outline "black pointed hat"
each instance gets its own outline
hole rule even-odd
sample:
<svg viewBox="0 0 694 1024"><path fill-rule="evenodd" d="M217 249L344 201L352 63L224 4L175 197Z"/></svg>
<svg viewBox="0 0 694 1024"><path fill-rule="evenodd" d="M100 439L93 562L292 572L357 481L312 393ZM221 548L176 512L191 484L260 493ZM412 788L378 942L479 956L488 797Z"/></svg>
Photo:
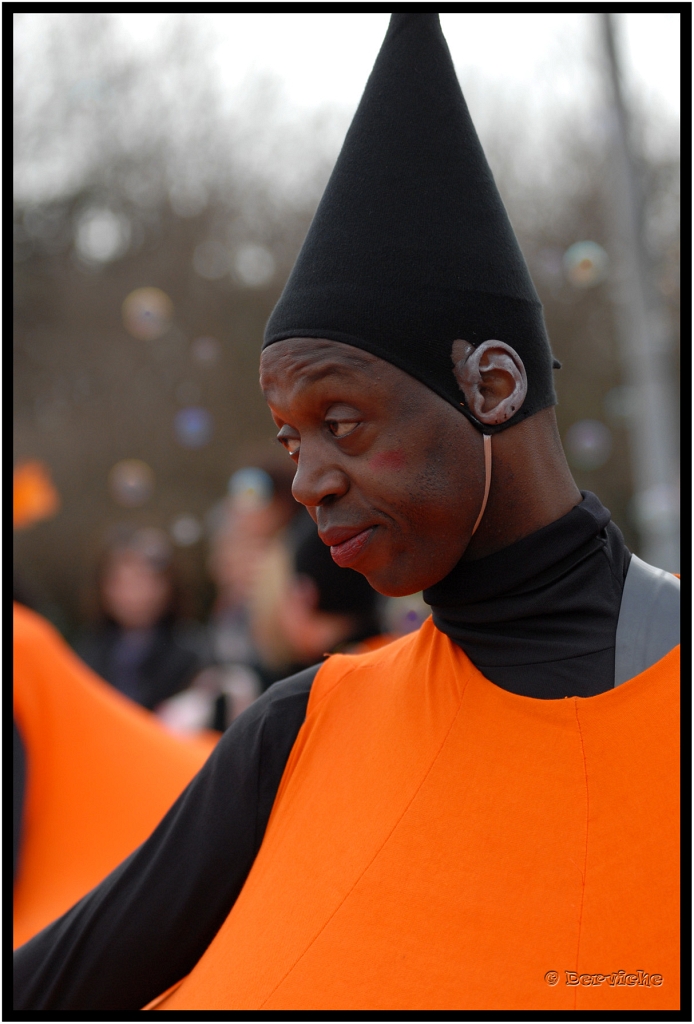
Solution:
<svg viewBox="0 0 694 1024"><path fill-rule="evenodd" d="M485 433L505 428L556 402L552 379L553 362L540 303L468 111L436 13L398 13L392 15L388 31L330 179L294 267L266 328L264 347L289 337L318 337L349 343L387 360L427 385L481 427L463 403L451 360L452 342L460 337L476 346L489 338L504 341L518 351L527 371L528 391L524 404L512 419L496 427L484 426Z"/></svg>

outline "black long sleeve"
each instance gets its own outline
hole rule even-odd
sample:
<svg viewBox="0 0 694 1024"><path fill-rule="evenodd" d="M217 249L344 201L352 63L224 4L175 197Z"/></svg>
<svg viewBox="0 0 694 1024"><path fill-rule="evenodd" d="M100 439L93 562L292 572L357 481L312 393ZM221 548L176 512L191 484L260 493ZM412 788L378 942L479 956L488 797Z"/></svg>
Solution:
<svg viewBox="0 0 694 1024"><path fill-rule="evenodd" d="M13 718L13 879L16 879L20 851L26 777L26 761L24 745L16 723Z"/></svg>
<svg viewBox="0 0 694 1024"><path fill-rule="evenodd" d="M41 1012L90 1012L137 1011L191 971L214 937L237 898L260 847L284 767L303 720L317 665L273 686L231 725L206 763L147 840L82 900L14 953L14 1010Z"/></svg>

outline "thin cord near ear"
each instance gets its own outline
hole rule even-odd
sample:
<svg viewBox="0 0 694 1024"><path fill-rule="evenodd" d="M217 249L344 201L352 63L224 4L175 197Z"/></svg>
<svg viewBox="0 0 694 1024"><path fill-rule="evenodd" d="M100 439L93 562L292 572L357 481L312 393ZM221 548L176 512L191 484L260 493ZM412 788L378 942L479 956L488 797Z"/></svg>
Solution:
<svg viewBox="0 0 694 1024"><path fill-rule="evenodd" d="M471 536L475 534L482 519L486 508L490 489L492 468L492 450L491 446L492 438L492 434L483 434L485 473L485 489L481 508L475 524L473 528Z"/></svg>

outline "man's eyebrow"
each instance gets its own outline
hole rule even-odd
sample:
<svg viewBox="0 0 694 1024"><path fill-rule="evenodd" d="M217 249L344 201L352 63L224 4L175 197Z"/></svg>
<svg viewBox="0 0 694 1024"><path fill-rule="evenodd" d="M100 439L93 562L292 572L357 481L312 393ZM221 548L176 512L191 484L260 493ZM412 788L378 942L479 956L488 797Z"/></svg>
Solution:
<svg viewBox="0 0 694 1024"><path fill-rule="evenodd" d="M346 366L342 361L325 360L318 363L308 360L305 366L300 368L301 377L308 383L315 383L332 376L343 377L349 377L356 370L367 370L370 365L366 360L362 360L357 357Z"/></svg>

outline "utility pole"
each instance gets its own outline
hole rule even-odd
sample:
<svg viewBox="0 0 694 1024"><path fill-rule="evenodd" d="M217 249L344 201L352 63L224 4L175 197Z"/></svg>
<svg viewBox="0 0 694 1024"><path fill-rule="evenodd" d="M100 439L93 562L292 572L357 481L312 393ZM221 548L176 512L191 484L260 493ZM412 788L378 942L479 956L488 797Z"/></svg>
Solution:
<svg viewBox="0 0 694 1024"><path fill-rule="evenodd" d="M655 287L643 236L643 201L632 148L628 110L624 99L613 13L606 12L598 15L606 60L610 111L610 164L608 206L612 233L613 289L624 378L635 398L629 422L631 468L635 489L634 504L641 542L638 552L645 561L669 571L679 571L679 477L675 395L672 379L672 343L664 304Z"/></svg>

